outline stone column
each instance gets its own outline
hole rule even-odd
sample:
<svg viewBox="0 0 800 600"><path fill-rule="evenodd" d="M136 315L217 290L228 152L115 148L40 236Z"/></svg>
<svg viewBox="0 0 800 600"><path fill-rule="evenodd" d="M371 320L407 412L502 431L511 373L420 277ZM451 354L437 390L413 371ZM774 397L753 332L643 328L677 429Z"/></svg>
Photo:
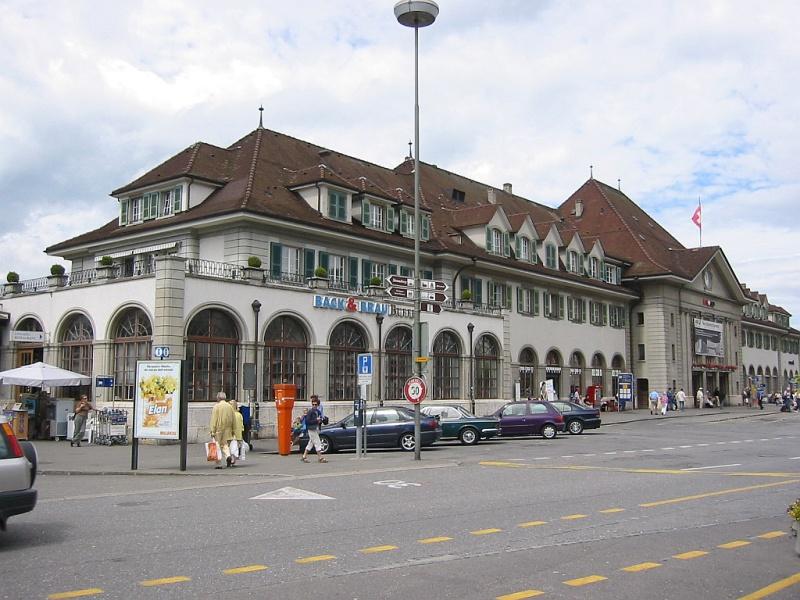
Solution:
<svg viewBox="0 0 800 600"><path fill-rule="evenodd" d="M184 333L185 329L184 309L185 287L185 275L184 258L176 255L156 256L155 309L152 346L169 346L171 359L185 359Z"/></svg>

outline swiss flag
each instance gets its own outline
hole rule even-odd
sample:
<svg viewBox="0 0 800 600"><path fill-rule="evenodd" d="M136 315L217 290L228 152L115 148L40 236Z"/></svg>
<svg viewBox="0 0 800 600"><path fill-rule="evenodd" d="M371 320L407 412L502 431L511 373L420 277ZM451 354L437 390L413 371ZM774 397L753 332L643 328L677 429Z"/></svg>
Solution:
<svg viewBox="0 0 800 600"><path fill-rule="evenodd" d="M701 207L699 204L693 215L691 219L694 224L700 228L702 228L702 224Z"/></svg>

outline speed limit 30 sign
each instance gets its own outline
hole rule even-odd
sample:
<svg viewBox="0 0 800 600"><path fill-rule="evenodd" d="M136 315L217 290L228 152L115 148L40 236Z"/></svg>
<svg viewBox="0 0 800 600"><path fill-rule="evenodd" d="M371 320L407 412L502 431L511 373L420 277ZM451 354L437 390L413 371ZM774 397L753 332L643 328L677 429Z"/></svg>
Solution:
<svg viewBox="0 0 800 600"><path fill-rule="evenodd" d="M413 404L417 404L421 402L426 398L427 392L427 385L424 379L416 376L411 376L405 383L403 390L404 396L406 400Z"/></svg>

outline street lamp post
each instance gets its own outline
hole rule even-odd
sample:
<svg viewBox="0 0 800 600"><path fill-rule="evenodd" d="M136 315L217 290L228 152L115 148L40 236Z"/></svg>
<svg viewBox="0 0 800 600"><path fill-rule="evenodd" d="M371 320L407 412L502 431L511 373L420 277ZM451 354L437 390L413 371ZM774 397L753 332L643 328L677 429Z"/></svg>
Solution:
<svg viewBox="0 0 800 600"><path fill-rule="evenodd" d="M254 428L257 436L259 425L259 403L258 366L259 314L261 307L261 302L256 299L250 304L254 314L254 359L255 369L254 380L253 409L251 412L251 433L249 443L251 442Z"/></svg>
<svg viewBox="0 0 800 600"><path fill-rule="evenodd" d="M401 25L414 28L415 39L414 56L414 89L415 93L414 116L414 278L414 314L412 326L414 344L413 355L418 371L418 375L422 375L422 363L417 360L422 356L421 339L421 327L420 314L421 310L420 289L420 225L419 202L420 173L419 162L419 120L418 67L418 48L419 28L431 25L435 20L439 11L438 5L432 0L402 0L394 5L394 15ZM421 445L420 406L418 402L415 406L414 421L415 443L415 460L421 460Z"/></svg>
<svg viewBox="0 0 800 600"><path fill-rule="evenodd" d="M377 338L378 342L377 379L377 397L379 406L383 407L382 386L382 325L384 320L384 316L380 314L376 315L376 320L378 331L378 336Z"/></svg>
<svg viewBox="0 0 800 600"><path fill-rule="evenodd" d="M473 370L473 338L474 324L470 322L467 326L469 337L469 397L471 412L474 416L475 412L475 406L473 376L474 378Z"/></svg>

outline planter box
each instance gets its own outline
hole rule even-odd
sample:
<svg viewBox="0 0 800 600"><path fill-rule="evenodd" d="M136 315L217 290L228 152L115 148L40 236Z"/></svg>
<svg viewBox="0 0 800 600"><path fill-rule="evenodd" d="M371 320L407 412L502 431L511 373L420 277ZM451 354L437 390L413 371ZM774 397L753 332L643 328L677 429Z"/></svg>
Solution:
<svg viewBox="0 0 800 600"><path fill-rule="evenodd" d="M59 288L65 286L68 279L67 275L48 275L47 278L47 284L49 289Z"/></svg>
<svg viewBox="0 0 800 600"><path fill-rule="evenodd" d="M265 281L264 274L264 269L260 268L250 267L243 267L243 271L244 279L256 283L262 283Z"/></svg>
<svg viewBox="0 0 800 600"><path fill-rule="evenodd" d="M382 286L373 286L371 285L366 287L366 294L369 296L383 296L386 289Z"/></svg>
<svg viewBox="0 0 800 600"><path fill-rule="evenodd" d="M307 281L310 288L315 289L328 289L329 285L329 278L317 277L316 276L307 278Z"/></svg>
<svg viewBox="0 0 800 600"><path fill-rule="evenodd" d="M108 266L98 266L95 270L97 279L111 279L115 277L115 268L112 264Z"/></svg>
<svg viewBox="0 0 800 600"><path fill-rule="evenodd" d="M474 301L472 300L459 300L458 303L459 308L463 310L470 310L474 309Z"/></svg>
<svg viewBox="0 0 800 600"><path fill-rule="evenodd" d="M22 292L22 283L18 282L8 283L4 284L4 288L3 291L4 295L18 294Z"/></svg>

